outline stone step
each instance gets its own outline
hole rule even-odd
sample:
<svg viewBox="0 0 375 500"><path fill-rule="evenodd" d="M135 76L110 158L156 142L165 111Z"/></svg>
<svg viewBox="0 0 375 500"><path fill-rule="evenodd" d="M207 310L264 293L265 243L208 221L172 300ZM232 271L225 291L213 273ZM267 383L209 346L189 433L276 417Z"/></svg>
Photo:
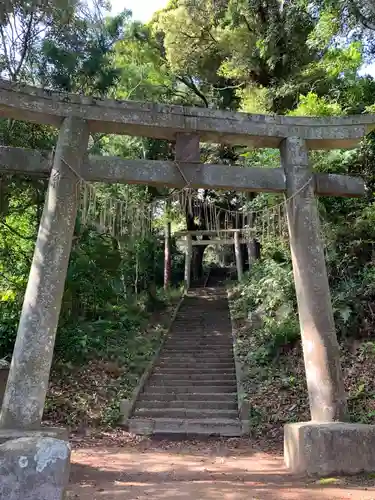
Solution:
<svg viewBox="0 0 375 500"><path fill-rule="evenodd" d="M180 338L178 339L174 337L166 339L166 343L177 343L182 345L186 345L190 344L195 345L198 343L204 345L211 346L215 345L221 347L219 346L226 347L231 346L233 342L231 338L205 337L200 336L202 335L192 336L189 335L185 338Z"/></svg>
<svg viewBox="0 0 375 500"><path fill-rule="evenodd" d="M207 321L201 320L198 322L194 322L191 318L187 318L183 320L177 318L173 324L170 331L172 332L176 331L176 335L180 337L186 337L186 332L193 332L193 334L198 334L204 336L208 336L222 338L227 338L231 337L231 325L230 321L222 318L214 322L210 319L206 320ZM192 315L195 313L191 313Z"/></svg>
<svg viewBox="0 0 375 500"><path fill-rule="evenodd" d="M204 385L208 385L213 382L224 383L230 383L236 384L236 379L235 374L231 374L221 373L214 372L210 374L204 373L177 373L164 373L154 372L151 378L151 380L155 382L162 383L161 381L165 381L169 385L180 382L185 382L198 381Z"/></svg>
<svg viewBox="0 0 375 500"><path fill-rule="evenodd" d="M164 409L169 408L181 408L181 407L189 409L206 409L233 410L238 410L238 405L237 400L233 397L227 401L209 400L194 400L190 401L185 399L171 401L155 400L145 400L141 398L141 399L136 407L143 408L160 408ZM207 397L206 393L204 396Z"/></svg>
<svg viewBox="0 0 375 500"><path fill-rule="evenodd" d="M181 419L155 418L151 419L139 418L131 418L129 422L129 431L133 433L143 435L160 434L171 435L171 434L184 435L226 436L231 437L241 436L241 424L239 420L223 419Z"/></svg>
<svg viewBox="0 0 375 500"><path fill-rule="evenodd" d="M179 336L184 336L186 331L191 331L197 333L199 330L203 334L208 334L214 336L221 336L226 335L232 330L227 328L231 323L225 319L221 318L213 323L212 318L207 319L203 318L197 321L192 321L192 316L196 313L192 312L190 318L186 317L185 319L177 318L173 324L171 331L177 331ZM220 330L216 328L220 326ZM179 329L176 327L181 327Z"/></svg>
<svg viewBox="0 0 375 500"><path fill-rule="evenodd" d="M226 402L235 400L237 402L237 395L236 391L228 392L218 392L212 391L210 392L202 391L201 392L199 388L194 391L190 392L182 392L178 393L166 392L163 387L161 391L154 391L146 390L141 394L140 399L143 401L152 401L156 400L161 401L226 401Z"/></svg>
<svg viewBox="0 0 375 500"><path fill-rule="evenodd" d="M150 379L150 385L163 385L171 387L190 386L203 386L201 387L210 386L237 386L236 378L231 375L227 377L211 379L192 379L185 377L176 378L174 377L165 377L155 374Z"/></svg>
<svg viewBox="0 0 375 500"><path fill-rule="evenodd" d="M171 367L167 365L162 367L161 366L157 366L154 371L153 374L168 375L173 374L177 377L183 375L207 375L209 379L210 376L216 374L231 375L235 375L235 369L234 365L222 368L208 368L204 366L200 368L194 367L182 367L178 366L174 367Z"/></svg>
<svg viewBox="0 0 375 500"><path fill-rule="evenodd" d="M189 354L182 352L177 352L178 357L176 361L175 357L169 353L164 353L162 352L159 359L159 362L163 361L172 362L180 362L184 360L182 359L187 359L188 361L192 359L198 359L202 364L202 365L219 363L229 362L234 363L234 355L231 351L226 353L226 357L220 357L219 361L215 355L210 355L210 352L200 354L200 353L193 354Z"/></svg>
<svg viewBox="0 0 375 500"><path fill-rule="evenodd" d="M186 357L181 355L182 356L164 357L160 358L158 366L163 366L176 367L177 365L180 367L184 366L188 366L196 368L201 368L205 366L226 367L230 366L234 366L234 357L223 357L215 356L208 358L208 360L198 357L190 356Z"/></svg>
<svg viewBox="0 0 375 500"><path fill-rule="evenodd" d="M215 343L205 344L199 342L193 343L191 342L183 344L184 343L169 342L164 345L163 350L171 350L196 351L197 349L202 350L209 351L213 350L228 351L232 350L233 347L231 343L226 345L222 344L219 345Z"/></svg>
<svg viewBox="0 0 375 500"><path fill-rule="evenodd" d="M181 340L177 341L176 339L168 339L165 345L176 344L187 347L190 345L195 346L198 344L207 347L225 348L232 347L232 341L224 342L221 340L219 341L215 339L207 339L201 340L203 339L190 339L184 342L180 341Z"/></svg>
<svg viewBox="0 0 375 500"><path fill-rule="evenodd" d="M220 312L213 312L214 315L217 314L219 319L212 321L212 317L207 319L202 317L199 321L193 321L191 317L181 318L177 318L173 324L171 331L177 331L179 335L183 336L186 331L193 331L197 332L200 331L204 334L208 334L214 336L230 336L231 330L231 323L229 318L222 318ZM194 312L190 315L193 316ZM180 327L179 331L177 327ZM180 328L183 327L184 329Z"/></svg>
<svg viewBox="0 0 375 500"><path fill-rule="evenodd" d="M225 289L218 299L218 289L207 290L200 289L185 297L161 353L160 357L148 383L139 397L133 416L129 422L129 430L138 434L193 435L241 436L242 426L238 416L237 386L230 318Z"/></svg>
<svg viewBox="0 0 375 500"><path fill-rule="evenodd" d="M179 325L174 324L168 336L168 338L174 337L179 339L188 340L191 338L195 338L200 339L205 338L221 340L227 340L232 338L232 331L230 325L223 325L221 321L217 326L210 324L205 325L201 325L198 327L193 327L190 323L186 323ZM221 329L220 333L215 333L214 327L216 329Z"/></svg>
<svg viewBox="0 0 375 500"><path fill-rule="evenodd" d="M185 348L181 348L177 346L173 346L169 347L165 347L162 351L161 355L173 355L175 354L189 356L200 356L205 358L210 356L217 355L223 356L224 355L233 357L232 347L222 348L219 349L217 348L198 346L194 348L193 347Z"/></svg>
<svg viewBox="0 0 375 500"><path fill-rule="evenodd" d="M134 412L134 417L155 418L171 418L192 419L213 418L234 419L238 418L238 410L197 408L193 409L181 407L182 408L144 408L140 407Z"/></svg>
<svg viewBox="0 0 375 500"><path fill-rule="evenodd" d="M173 370L177 369L183 371L181 372L186 372L187 370L199 372L203 372L205 370L217 370L220 372L229 372L234 370L235 366L233 360L223 363L216 361L216 363L210 363L210 365L205 364L195 360L191 358L191 360L181 362L175 361L177 362L172 361L167 363L159 363L155 369L159 369L163 370L166 369Z"/></svg>
<svg viewBox="0 0 375 500"><path fill-rule="evenodd" d="M157 367L175 369L173 368L184 369L208 369L212 370L217 369L223 369L232 368L235 366L234 362L234 358L230 359L227 361L218 361L217 359L214 361L211 360L199 362L193 359L186 360L188 361L177 360L173 358L164 360L160 359Z"/></svg>
<svg viewBox="0 0 375 500"><path fill-rule="evenodd" d="M164 346L162 352L165 353L173 353L175 352L181 354L181 353L188 354L194 354L207 355L208 353L223 354L228 354L232 353L232 346L225 347L212 345L202 346L204 345L198 346L183 347L175 346Z"/></svg>
<svg viewBox="0 0 375 500"><path fill-rule="evenodd" d="M207 337L203 337L200 335L195 336L189 336L185 339L168 338L166 341L167 344L173 342L181 344L186 344L190 343L194 345L198 343L204 345L211 346L216 345L220 347L221 346L225 347L233 345L233 339L228 337L228 338Z"/></svg>
<svg viewBox="0 0 375 500"><path fill-rule="evenodd" d="M220 318L226 321L227 317L223 313L222 308L222 304L216 304L215 307L207 308L206 310L202 309L202 302L199 306L199 304L193 305L188 309L183 310L178 316L177 319L179 321L185 321L189 324L197 324L208 323L212 318L212 322L217 324ZM215 314L219 314L220 316L215 317ZM204 307L208 306L204 303ZM201 302L198 298L198 303ZM197 311L196 313L193 311ZM196 316L193 315L196 314Z"/></svg>
<svg viewBox="0 0 375 500"><path fill-rule="evenodd" d="M166 346L162 351L162 355L171 355L175 354L182 355L186 355L203 356L203 357L215 355L225 355L229 356L229 355L233 356L232 347L218 348L211 346L199 346L186 348L177 346Z"/></svg>
<svg viewBox="0 0 375 500"><path fill-rule="evenodd" d="M199 359L203 361L211 361L217 359L223 360L234 359L233 353L228 350L223 351L219 352L214 350L209 350L205 352L197 350L193 351L165 350L161 353L161 359L169 359L172 357L178 357L178 359L191 358Z"/></svg>
<svg viewBox="0 0 375 500"><path fill-rule="evenodd" d="M194 338L179 339L174 337L175 338L169 338L166 343L175 343L181 345L194 345L198 344L205 345L212 345L226 347L232 347L232 339L230 338L223 339L223 338L200 337Z"/></svg>
<svg viewBox="0 0 375 500"><path fill-rule="evenodd" d="M177 342L183 344L194 343L192 344L201 343L207 345L220 345L227 346L232 344L232 338L204 337L200 335L194 336L188 336L183 339L179 339L173 338L167 339L167 343L172 341Z"/></svg>
<svg viewBox="0 0 375 500"><path fill-rule="evenodd" d="M220 312L214 312L214 314L218 314L218 319L216 321L212 321L212 317L208 319L202 317L200 320L196 321L192 320L192 316L196 313L192 312L191 317L181 318L177 318L173 324L171 331L177 331L179 335L183 336L186 331L193 331L197 332L205 329L207 330L201 333L216 336L230 336L231 330L231 323L229 318L222 318ZM179 329L178 331L177 327L183 327L187 329L185 330ZM218 329L220 326L220 330Z"/></svg>
<svg viewBox="0 0 375 500"><path fill-rule="evenodd" d="M160 393L183 394L195 394L198 390L200 394L201 393L211 393L215 392L220 393L230 393L235 392L237 386L231 383L227 385L225 384L216 385L214 382L206 386L201 384L193 385L189 381L188 385L170 386L157 384L149 385L146 390L149 393Z"/></svg>
<svg viewBox="0 0 375 500"><path fill-rule="evenodd" d="M192 343L188 345L186 343L185 345L172 343L168 343L163 346L163 351L168 350L179 350L179 351L183 350L189 352L193 352L191 351L197 352L197 349L204 349L206 352L211 350L220 351L232 351L233 347L232 344L226 346L222 345L215 345L215 341L211 343L204 344L202 343Z"/></svg>

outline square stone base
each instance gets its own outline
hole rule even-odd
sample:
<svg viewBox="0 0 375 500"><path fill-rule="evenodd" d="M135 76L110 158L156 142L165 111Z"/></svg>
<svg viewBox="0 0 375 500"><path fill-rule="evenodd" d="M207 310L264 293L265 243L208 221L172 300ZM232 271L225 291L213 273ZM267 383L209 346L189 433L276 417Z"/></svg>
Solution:
<svg viewBox="0 0 375 500"><path fill-rule="evenodd" d="M25 437L7 441L0 446L0 500L63 500L65 496L65 491L68 484L71 448L66 441L49 437L35 435L31 437Z"/></svg>
<svg viewBox="0 0 375 500"><path fill-rule="evenodd" d="M41 428L36 430L24 430L4 429L0 429L0 445L6 442L6 441L29 437L47 437L59 439L67 442L69 438L67 430L65 428L45 427Z"/></svg>
<svg viewBox="0 0 375 500"><path fill-rule="evenodd" d="M302 423L287 424L284 428L284 458L286 466L293 472L324 477L331 476L357 474L363 472L375 472L375 425L354 424L338 422L333 423L301 422Z"/></svg>

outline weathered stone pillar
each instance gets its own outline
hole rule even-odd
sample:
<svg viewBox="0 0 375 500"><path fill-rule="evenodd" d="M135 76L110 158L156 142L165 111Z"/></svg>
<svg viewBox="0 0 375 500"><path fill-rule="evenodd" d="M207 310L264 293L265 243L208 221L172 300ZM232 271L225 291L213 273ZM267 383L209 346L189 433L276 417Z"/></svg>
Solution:
<svg viewBox="0 0 375 500"><path fill-rule="evenodd" d="M200 139L198 134L194 133L177 133L176 136L175 153L175 157L176 161L180 162L195 163L199 164L200 160Z"/></svg>
<svg viewBox="0 0 375 500"><path fill-rule="evenodd" d="M68 116L64 121L61 127L38 234L28 283L24 299L11 366L0 417L0 427L12 429L34 429L40 426L43 412L53 354L56 330L58 322L77 211L77 204L79 193L79 184L77 176L67 164L79 173L86 150L89 136L88 126L85 121Z"/></svg>
<svg viewBox="0 0 375 500"><path fill-rule="evenodd" d="M187 163L194 163L199 164L200 160L200 148L199 135L195 133L176 133L175 156L176 162ZM192 240L191 235L187 235L186 239L185 260L185 274L184 278L185 282L185 288L187 291L190 287L191 279L191 273L193 253ZM186 187L188 187L188 180L184 177L186 183ZM178 169L183 177L184 175L181 169ZM189 230L189 225L187 225L187 229Z"/></svg>
<svg viewBox="0 0 375 500"><path fill-rule="evenodd" d="M309 396L311 420L319 422L343 421L346 417L346 401L340 361L339 347L336 335L328 280L320 231L319 217L314 192L314 182L308 160L308 152L305 141L297 137L291 137L284 140L280 148L282 163L286 175L287 197L292 197L287 203L288 224L293 267L306 374Z"/></svg>
<svg viewBox="0 0 375 500"><path fill-rule="evenodd" d="M234 235L234 243L235 251L236 265L237 271L238 281L242 281L243 277L243 270L242 257L240 239L240 232L235 230Z"/></svg>
<svg viewBox="0 0 375 500"><path fill-rule="evenodd" d="M185 275L184 273L185 288L187 291L190 287L191 279L191 273L192 251L192 237L189 233L186 237L185 261Z"/></svg>

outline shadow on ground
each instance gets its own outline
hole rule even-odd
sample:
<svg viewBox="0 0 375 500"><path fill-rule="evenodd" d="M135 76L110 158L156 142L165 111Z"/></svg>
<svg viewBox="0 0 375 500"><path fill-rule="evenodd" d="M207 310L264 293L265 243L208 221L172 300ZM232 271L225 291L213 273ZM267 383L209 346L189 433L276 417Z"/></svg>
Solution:
<svg viewBox="0 0 375 500"><path fill-rule="evenodd" d="M375 498L374 480L366 481L358 478L350 480L327 480L324 485L316 479L307 479L289 474L284 468L281 456L254 450L248 444L239 442L233 447L231 442L176 443L172 442L151 442L133 446L85 448L74 451L72 459L71 484L68 498L84 500L181 500L249 500L298 499L303 500L334 499L369 500Z"/></svg>

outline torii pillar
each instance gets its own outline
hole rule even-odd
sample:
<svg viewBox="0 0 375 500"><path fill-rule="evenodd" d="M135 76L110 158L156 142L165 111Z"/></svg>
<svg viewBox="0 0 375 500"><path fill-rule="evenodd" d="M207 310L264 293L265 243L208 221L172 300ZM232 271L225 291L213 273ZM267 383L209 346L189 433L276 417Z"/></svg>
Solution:
<svg viewBox="0 0 375 500"><path fill-rule="evenodd" d="M340 359L339 347L336 334L323 246L320 231L320 224L317 205L314 192L315 188L313 175L309 166L307 145L304 140L297 137L292 137L284 140L281 146L281 158L286 177L287 193L287 201L286 206L293 268L303 349L312 421L325 422L342 421L346 419L347 408Z"/></svg>
<svg viewBox="0 0 375 500"><path fill-rule="evenodd" d="M242 258L241 245L240 232L235 230L234 235L234 241L235 255L237 274L238 281L241 282L243 279L243 267Z"/></svg>
<svg viewBox="0 0 375 500"><path fill-rule="evenodd" d="M200 148L199 135L194 133L176 133L175 156L176 162L195 164L199 165L200 161ZM192 260L193 255L192 240L192 236L188 233L186 237L185 260L184 281L186 293L189 290L191 282ZM181 168L178 166L180 174L183 176L187 188L188 186L188 182L185 178Z"/></svg>
<svg viewBox="0 0 375 500"><path fill-rule="evenodd" d="M54 349L55 339L77 212L80 184L80 180L75 173L79 173L87 147L89 135L88 126L84 120L68 116L63 122L60 131L38 234L30 273L22 310L9 374L0 416L0 437L6 438L6 432L16 430L23 436L28 431L40 429Z"/></svg>
<svg viewBox="0 0 375 500"><path fill-rule="evenodd" d="M287 137L281 144L281 157L286 179L286 204L292 261L296 292L311 416L311 421L291 424L287 424L284 429L284 456L286 464L292 471L324 476L342 472L347 473L373 469L375 464L373 446L375 439L375 426L364 426L346 423L347 409L342 371L340 364L340 353L336 334L328 280L321 237L318 211L315 195L315 184L313 175L309 165L306 141L298 137Z"/></svg>

